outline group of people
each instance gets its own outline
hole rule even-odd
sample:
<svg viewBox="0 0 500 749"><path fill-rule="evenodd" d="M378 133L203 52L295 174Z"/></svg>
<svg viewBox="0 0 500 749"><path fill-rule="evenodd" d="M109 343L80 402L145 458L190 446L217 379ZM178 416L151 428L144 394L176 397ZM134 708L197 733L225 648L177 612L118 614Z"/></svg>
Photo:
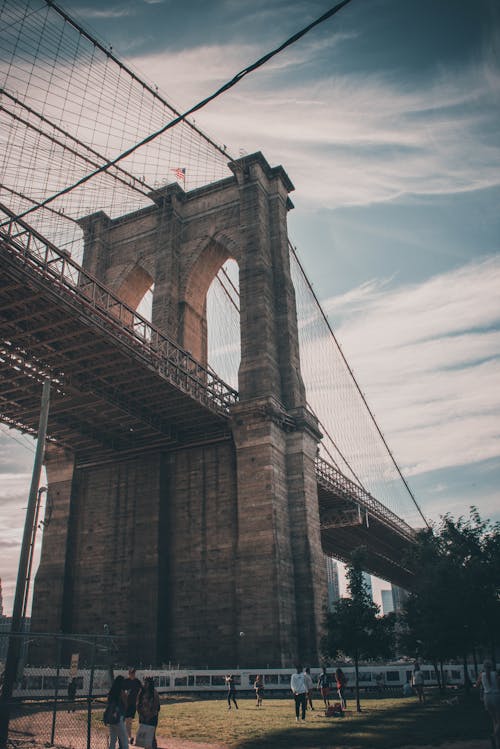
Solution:
<svg viewBox="0 0 500 749"><path fill-rule="evenodd" d="M107 697L106 715L116 715L116 720L108 721L109 735L109 749L114 749L118 740L119 749L128 749L129 744L133 745L132 727L133 721L137 712L140 725L153 727L151 743L152 749L157 748L155 730L158 724L158 716L160 709L160 702L158 694L154 686L154 678L146 677L143 683L137 678L135 668L130 668L128 674L128 678L121 676L115 678Z"/></svg>
<svg viewBox="0 0 500 749"><path fill-rule="evenodd" d="M314 710L313 701L314 683L308 666L304 670L297 666L297 672L292 675L290 685L295 701L296 720L299 720L300 713L304 721L307 708ZM347 678L341 668L337 668L334 675L330 676L324 666L317 682L317 687L324 702L325 708L330 707L330 695L333 683L335 685L342 710L346 709L345 689L347 684ZM227 692L227 704L229 711L233 706L238 709L234 676L228 673L225 677ZM262 707L265 687L263 675L259 674L255 678L253 685L256 697L256 707Z"/></svg>
<svg viewBox="0 0 500 749"><path fill-rule="evenodd" d="M137 712L140 725L153 727L151 743L152 749L157 749L155 734L160 708L159 697L152 677L146 677L142 684L136 676L135 668L130 668L127 679L121 675L115 678L107 697L106 714L116 714L118 720L108 721L109 733L109 749L114 749L118 739L120 749L126 749L135 742L132 733L133 720ZM500 684L498 675L493 669L490 661L485 661L482 672L476 684L481 688L484 705L492 720L493 726L493 738L496 749L500 749ZM296 721L305 721L307 708L314 711L313 700L314 684L309 667L303 669L299 666L291 677L290 686L294 698ZM331 689L336 688L341 709L345 710L347 706L345 692L348 680L340 667L331 676L324 666L316 684L327 710L330 705ZM415 691L420 702L425 702L423 674L417 661L413 669L412 685L408 679L403 691L406 697ZM234 675L228 673L225 678L227 689L227 699L228 709L238 708ZM260 674L255 677L254 686L257 707L261 707L264 694L264 677Z"/></svg>
<svg viewBox="0 0 500 749"><path fill-rule="evenodd" d="M298 666L295 673L291 676L290 686L295 702L295 712L296 720L298 723L300 717L305 722L307 706L310 710L314 710L312 699L314 689L314 685L309 666L303 670ZM341 668L337 668L333 677L328 673L326 667L323 667L318 679L317 685L324 703L326 710L330 705L330 696L332 689L334 683L340 703L341 709L345 711L347 704L345 694L348 679Z"/></svg>

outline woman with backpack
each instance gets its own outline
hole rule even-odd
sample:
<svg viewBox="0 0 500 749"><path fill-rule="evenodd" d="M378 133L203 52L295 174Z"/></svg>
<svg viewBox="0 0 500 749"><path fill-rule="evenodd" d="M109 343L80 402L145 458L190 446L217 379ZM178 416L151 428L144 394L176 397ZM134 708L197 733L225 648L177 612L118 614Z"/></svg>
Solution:
<svg viewBox="0 0 500 749"><path fill-rule="evenodd" d="M128 749L128 739L124 719L126 707L126 703L125 680L123 676L117 676L114 680L110 690L107 696L107 703L103 718L105 723L109 729L109 749L114 749L117 741L120 749Z"/></svg>
<svg viewBox="0 0 500 749"><path fill-rule="evenodd" d="M155 733L158 722L158 716L160 709L160 703L158 694L154 687L154 679L151 677L145 677L143 686L137 697L137 709L139 720L139 724L138 736L141 730L141 726L153 726L153 733L151 743L152 749L157 749L157 745Z"/></svg>

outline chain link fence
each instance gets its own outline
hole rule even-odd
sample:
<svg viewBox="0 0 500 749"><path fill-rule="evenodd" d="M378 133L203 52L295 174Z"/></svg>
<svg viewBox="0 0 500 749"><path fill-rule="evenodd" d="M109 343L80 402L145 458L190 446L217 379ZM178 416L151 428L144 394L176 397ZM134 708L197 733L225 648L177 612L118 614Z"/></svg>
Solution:
<svg viewBox="0 0 500 749"><path fill-rule="evenodd" d="M105 749L108 745L108 731L102 719L106 701L106 696L115 675L126 672L126 667L118 667L115 674L114 655L119 649L118 639L110 634L89 636L22 633L14 636L0 632L0 671L3 675L9 643L16 637L20 655L17 672L11 698L7 702L2 698L1 706L3 715L8 714L8 747L40 747L55 746L66 749Z"/></svg>

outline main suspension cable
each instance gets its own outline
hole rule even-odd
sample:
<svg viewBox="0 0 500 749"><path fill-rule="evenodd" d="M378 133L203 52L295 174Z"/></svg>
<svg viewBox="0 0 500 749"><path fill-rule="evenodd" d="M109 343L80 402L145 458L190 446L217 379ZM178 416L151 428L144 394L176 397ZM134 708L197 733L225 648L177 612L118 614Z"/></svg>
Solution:
<svg viewBox="0 0 500 749"><path fill-rule="evenodd" d="M18 215L17 219L23 218L33 212L75 189L132 154L138 149L152 141L187 118L190 115L204 107L209 103L234 86L246 76L263 65L286 48L294 43L315 27L330 18L352 0L343 0L304 28L289 38L277 48L268 53L252 64L246 67L213 93L187 110L182 114L177 113L176 117L156 131L147 136L115 157L81 178L74 183L49 196L38 204L27 209ZM69 23L88 37L85 31L81 28L51 0L45 0L52 7ZM126 67L97 41L91 40L103 51L121 67ZM138 78L133 72L125 68L131 76ZM175 111L169 104L170 110ZM8 222L2 222L1 226Z"/></svg>

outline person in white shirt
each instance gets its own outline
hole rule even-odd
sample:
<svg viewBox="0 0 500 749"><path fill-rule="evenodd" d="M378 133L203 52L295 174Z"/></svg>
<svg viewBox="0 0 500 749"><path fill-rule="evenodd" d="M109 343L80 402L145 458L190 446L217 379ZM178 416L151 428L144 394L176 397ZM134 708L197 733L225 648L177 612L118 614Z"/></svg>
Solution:
<svg viewBox="0 0 500 749"><path fill-rule="evenodd" d="M310 667L306 667L304 670L304 678L306 689L306 708L308 704L310 709L310 710L314 710L312 701L312 697L314 685L312 678L310 674Z"/></svg>
<svg viewBox="0 0 500 749"><path fill-rule="evenodd" d="M413 678L413 686L417 694L420 703L425 703L424 684L424 678L423 673L421 670L420 665L417 661L414 665Z"/></svg>
<svg viewBox="0 0 500 749"><path fill-rule="evenodd" d="M492 671L492 665L491 661L487 660L483 664L483 669L477 681L476 686L481 686L483 693L483 699L484 705L492 720L493 726L493 738L496 749L500 749L500 688L499 677L496 671Z"/></svg>
<svg viewBox="0 0 500 749"><path fill-rule="evenodd" d="M291 690L294 696L295 704L296 721L299 722L299 715L301 711L302 720L305 721L306 707L306 699L307 689L304 676L300 666L297 666L296 673L292 675L290 684Z"/></svg>

